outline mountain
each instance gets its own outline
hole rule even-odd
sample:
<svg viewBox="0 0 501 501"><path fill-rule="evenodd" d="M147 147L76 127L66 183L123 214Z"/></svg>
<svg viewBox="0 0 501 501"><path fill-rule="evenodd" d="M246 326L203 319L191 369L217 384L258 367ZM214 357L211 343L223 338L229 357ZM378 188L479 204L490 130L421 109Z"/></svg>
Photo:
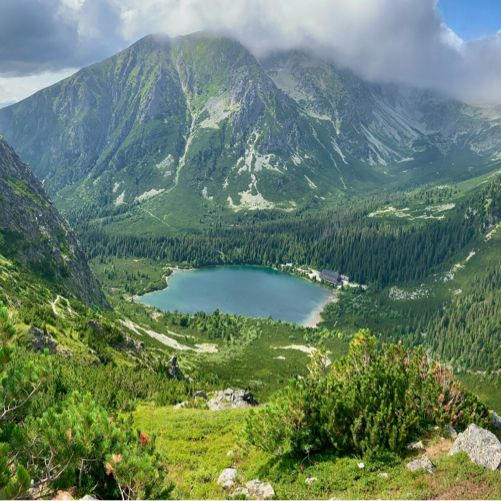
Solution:
<svg viewBox="0 0 501 501"><path fill-rule="evenodd" d="M183 219L197 218L203 209L221 207L227 211L277 208L289 211L308 203L344 197L384 187L454 180L491 169L501 138L501 121L497 115L440 96L432 92L363 81L353 73L311 53L299 51L278 52L259 61L243 45L231 39L202 33L172 39L149 35L113 57L82 70L67 79L0 111L0 131L28 162L61 208L79 210L88 203L100 212L135 214L135 219L154 218L167 226Z"/></svg>
<svg viewBox="0 0 501 501"><path fill-rule="evenodd" d="M0 136L0 255L13 260L29 270L39 278L53 285L60 291L73 294L89 305L106 306L106 301L98 283L91 272L75 237L65 220L61 217L49 199L40 183L25 164L19 158L11 147Z"/></svg>

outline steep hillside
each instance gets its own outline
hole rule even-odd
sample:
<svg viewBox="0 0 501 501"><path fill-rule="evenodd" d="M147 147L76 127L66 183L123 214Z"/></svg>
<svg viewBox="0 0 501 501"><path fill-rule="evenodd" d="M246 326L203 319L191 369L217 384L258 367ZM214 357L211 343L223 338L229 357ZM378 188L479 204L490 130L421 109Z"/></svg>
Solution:
<svg viewBox="0 0 501 501"><path fill-rule="evenodd" d="M98 283L92 274L76 239L65 220L61 217L48 198L41 185L36 179L27 166L23 164L12 148L0 136L0 254L21 264L42 279L63 291L71 293L90 305L105 306L106 302Z"/></svg>
<svg viewBox="0 0 501 501"><path fill-rule="evenodd" d="M414 184L472 175L490 169L499 143L499 120L486 113L428 92L367 83L353 74L313 55L300 52L277 53L260 62L237 41L213 35L196 34L173 39L151 35L103 62L81 70L73 76L17 104L0 110L0 130L28 162L61 207L81 209L83 200L96 215L132 213L137 221L146 218L164 225L179 224L179 218L197 220L203 208L222 208L227 211L270 209L292 210L309 202L336 199L392 185Z"/></svg>

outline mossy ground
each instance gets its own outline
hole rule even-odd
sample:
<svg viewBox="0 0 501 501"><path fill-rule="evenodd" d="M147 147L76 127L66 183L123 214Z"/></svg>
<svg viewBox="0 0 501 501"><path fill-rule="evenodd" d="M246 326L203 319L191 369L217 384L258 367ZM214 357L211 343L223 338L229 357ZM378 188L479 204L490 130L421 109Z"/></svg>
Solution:
<svg viewBox="0 0 501 501"><path fill-rule="evenodd" d="M134 414L136 424L143 431L157 436L157 445L166 456L169 470L169 476L177 483L173 496L182 499L224 499L229 495L217 485L217 478L225 467L236 467L239 472L239 482L243 483L254 478L271 482L279 499L328 499L332 498L353 499L499 499L501 495L501 480L498 472L492 472L471 463L466 455L446 456L451 442L432 434L426 442L427 452L434 460L436 471L433 475L423 472L411 473L404 467L411 457L382 462L365 462L364 469L358 468L363 459L355 457L338 457L331 455L314 455L302 458L275 458L245 443L243 432L248 409L240 409L228 411L211 411L199 409L175 409L171 407L140 406ZM305 480L310 477L318 479L309 485Z"/></svg>

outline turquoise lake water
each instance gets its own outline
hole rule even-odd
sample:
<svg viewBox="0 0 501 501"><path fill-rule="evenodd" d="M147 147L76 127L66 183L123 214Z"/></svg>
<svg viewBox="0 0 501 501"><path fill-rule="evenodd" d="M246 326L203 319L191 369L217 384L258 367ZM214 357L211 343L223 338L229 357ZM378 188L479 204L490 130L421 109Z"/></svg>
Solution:
<svg viewBox="0 0 501 501"><path fill-rule="evenodd" d="M222 312L251 317L266 317L300 324L308 321L314 313L323 307L330 296L329 290L306 280L281 272L266 268L250 266L216 266L187 271L178 271L168 278L168 287L163 290L150 293L136 299L140 303L156 307L164 311L177 311L187 313L192 313L201 311L210 313L218 309Z"/></svg>

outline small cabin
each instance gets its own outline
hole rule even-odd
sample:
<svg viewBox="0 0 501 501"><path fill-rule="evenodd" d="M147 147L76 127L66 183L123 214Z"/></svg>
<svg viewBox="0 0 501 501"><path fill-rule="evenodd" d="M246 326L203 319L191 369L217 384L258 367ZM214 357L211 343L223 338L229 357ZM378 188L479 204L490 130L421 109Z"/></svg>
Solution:
<svg viewBox="0 0 501 501"><path fill-rule="evenodd" d="M320 273L320 277L321 279L334 285L338 285L342 283L342 278L341 274L335 271L329 270L322 270Z"/></svg>

